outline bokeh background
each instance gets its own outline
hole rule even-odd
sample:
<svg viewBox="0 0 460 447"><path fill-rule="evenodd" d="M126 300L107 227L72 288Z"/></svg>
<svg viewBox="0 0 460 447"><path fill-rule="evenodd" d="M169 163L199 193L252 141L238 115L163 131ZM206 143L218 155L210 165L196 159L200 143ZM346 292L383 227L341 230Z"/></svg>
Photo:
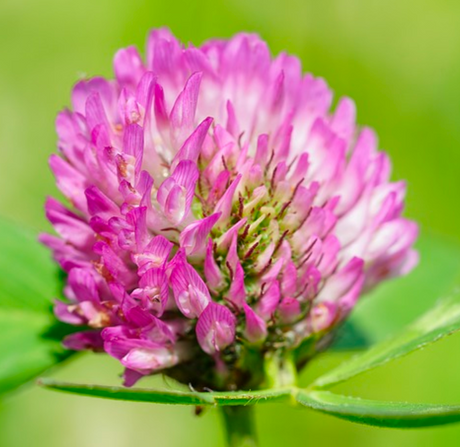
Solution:
<svg viewBox="0 0 460 447"><path fill-rule="evenodd" d="M326 78L337 96L349 95L357 102L359 122L376 128L382 148L389 152L394 163L394 179L407 178L409 189L407 215L420 222L422 264L410 277L395 281L364 302L355 315L363 326L380 326L383 337L394 322L394 330L420 313L446 291L460 269L460 200L460 3L456 0L264 0L141 1L87 0L64 2L56 0L0 0L0 214L39 230L49 229L41 211L45 195L57 193L46 160L55 149L54 119L58 110L69 104L71 85L82 76L111 75L111 57L119 47L135 44L142 49L149 28L167 25L183 41L198 44L211 37L227 37L240 30L259 32L275 53L284 50L299 55L305 70ZM99 400L50 392L31 386L0 402L0 445L7 447L39 446L63 447L190 446L208 447L223 445L217 412L209 411L197 419L190 408L166 407ZM268 405L258 410L257 418L262 446L389 446L459 446L460 426L412 431L367 428L308 411ZM344 384L338 390L363 397L426 402L460 403L460 336L449 337L436 345ZM110 358L88 354L80 356L52 375L81 382L118 384L119 365ZM304 382L350 355L342 352L319 357L301 377ZM154 379L142 385L164 385L161 379ZM366 317L372 310L375 315L372 321Z"/></svg>

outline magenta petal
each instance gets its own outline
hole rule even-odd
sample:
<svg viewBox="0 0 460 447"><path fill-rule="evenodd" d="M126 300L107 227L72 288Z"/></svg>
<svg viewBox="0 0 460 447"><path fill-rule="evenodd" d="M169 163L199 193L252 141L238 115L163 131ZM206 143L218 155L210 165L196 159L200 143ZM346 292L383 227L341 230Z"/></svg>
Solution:
<svg viewBox="0 0 460 447"><path fill-rule="evenodd" d="M124 153L134 157L135 162L134 163L135 171L137 177L141 171L144 142L144 133L143 128L136 124L131 124L127 126L124 134L123 145L123 149Z"/></svg>
<svg viewBox="0 0 460 447"><path fill-rule="evenodd" d="M80 268L74 268L69 272L68 281L68 285L72 290L75 296L78 301L92 301L98 304L99 300L99 293L98 288L93 270Z"/></svg>
<svg viewBox="0 0 460 447"><path fill-rule="evenodd" d="M146 375L135 371L128 368L125 368L125 370L123 374L123 385L126 387L131 387L135 385L141 378L145 376Z"/></svg>
<svg viewBox="0 0 460 447"><path fill-rule="evenodd" d="M227 187L229 180L230 176L229 171L225 170L220 172L215 180L212 184L211 189L208 196L207 201L209 205L214 205L223 194Z"/></svg>
<svg viewBox="0 0 460 447"><path fill-rule="evenodd" d="M98 189L96 186L91 186L85 190L85 193L87 201L87 205L89 214L93 216L97 215L103 219L108 220L112 217L119 215L119 209L115 203Z"/></svg>
<svg viewBox="0 0 460 447"><path fill-rule="evenodd" d="M172 320L168 321L167 323L158 318L153 318L153 322L148 326L143 328L139 335L149 340L157 342L162 344L169 345L174 344L177 339L176 335L173 330ZM189 323L187 322L181 326L184 327Z"/></svg>
<svg viewBox="0 0 460 447"><path fill-rule="evenodd" d="M280 258L271 266L267 273L266 272L262 278L263 282L269 283L273 281L277 278L281 271L283 267L285 262L285 258Z"/></svg>
<svg viewBox="0 0 460 447"><path fill-rule="evenodd" d="M172 177L176 182L178 184L186 188L187 192L187 201L190 202L193 197L195 185L199 175L198 169L196 163L189 160L182 160L178 165L173 172Z"/></svg>
<svg viewBox="0 0 460 447"><path fill-rule="evenodd" d="M142 251L150 243L151 239L151 235L148 228L147 223L147 207L139 206L126 213L126 222L134 228L134 234L135 246L137 251Z"/></svg>
<svg viewBox="0 0 460 447"><path fill-rule="evenodd" d="M84 192L88 185L88 181L84 176L68 163L56 155L52 155L49 160L49 165L56 178L58 188L59 188L64 195L72 201L79 210L85 212L87 209L87 204Z"/></svg>
<svg viewBox="0 0 460 447"><path fill-rule="evenodd" d="M144 308L141 307L135 304L135 300L130 300L127 296L123 301L122 305L122 309L124 316L129 323L136 327L143 327L151 325L154 321L154 318L152 314Z"/></svg>
<svg viewBox="0 0 460 447"><path fill-rule="evenodd" d="M195 318L200 315L211 300L208 288L196 271L191 265L186 262L183 254L178 253L171 263L172 267L170 278L171 285L173 290L176 303L179 309L186 318Z"/></svg>
<svg viewBox="0 0 460 447"><path fill-rule="evenodd" d="M163 314L165 308L168 300L169 292L167 275L164 269L152 268L145 272L139 283L139 288L134 290L131 294L132 297L139 299L142 303L143 307L147 309L159 317Z"/></svg>
<svg viewBox="0 0 460 447"><path fill-rule="evenodd" d="M84 325L86 322L84 318L76 312L78 309L76 305L70 305L61 301L56 301L54 308L54 313L57 318L61 321L74 325Z"/></svg>
<svg viewBox="0 0 460 447"><path fill-rule="evenodd" d="M214 258L213 246L213 242L211 238L208 241L206 250L206 254L204 264L204 272L207 283L211 289L215 290L219 290L222 285L223 281L223 276Z"/></svg>
<svg viewBox="0 0 460 447"><path fill-rule="evenodd" d="M181 232L180 239L180 245L185 251L187 255L192 255L200 253L204 251L206 244L206 240L210 231L221 215L218 212L189 225Z"/></svg>
<svg viewBox="0 0 460 447"><path fill-rule="evenodd" d="M100 331L85 331L72 334L65 337L63 341L63 345L68 349L80 351L81 350L88 350L101 351L103 348L103 341L101 337Z"/></svg>
<svg viewBox="0 0 460 447"><path fill-rule="evenodd" d="M90 97L98 96L100 103L113 119L112 112L116 105L116 94L113 88L113 84L109 81L101 77L96 77L91 79L79 81L74 87L72 93L72 103L74 111L80 114L85 115L87 103Z"/></svg>
<svg viewBox="0 0 460 447"><path fill-rule="evenodd" d="M300 317L301 313L301 309L300 302L296 299L292 297L285 297L281 302L278 307L278 312L282 322L285 323L291 323L295 321Z"/></svg>
<svg viewBox="0 0 460 447"><path fill-rule="evenodd" d="M173 244L164 237L160 235L154 237L143 251L134 255L133 258L138 267L138 274L142 275L149 269L163 267L169 258Z"/></svg>
<svg viewBox="0 0 460 447"><path fill-rule="evenodd" d="M296 294L297 288L297 269L295 265L292 261L289 261L286 266L283 272L281 283L281 288L284 296L292 296Z"/></svg>
<svg viewBox="0 0 460 447"><path fill-rule="evenodd" d="M142 373L150 373L164 369L175 365L178 361L177 355L168 348L160 345L156 346L152 345L153 346L140 347L131 349L121 360L122 364L129 369Z"/></svg>
<svg viewBox="0 0 460 447"><path fill-rule="evenodd" d="M220 237L217 242L217 249L219 252L227 250L230 246L232 242L237 236L239 232L247 222L247 217L240 220L224 233Z"/></svg>
<svg viewBox="0 0 460 447"><path fill-rule="evenodd" d="M236 319L230 310L224 306L214 302L210 302L199 317L196 327L196 333L198 342L203 350L208 354L212 355L223 350L233 342L235 337L235 331Z"/></svg>
<svg viewBox="0 0 460 447"><path fill-rule="evenodd" d="M239 261L235 267L233 274L233 278L231 282L230 288L228 292L228 299L233 303L239 307L242 307L245 302L246 298L246 293L244 281L244 271Z"/></svg>
<svg viewBox="0 0 460 447"><path fill-rule="evenodd" d="M142 76L139 82L136 87L136 92L135 97L137 103L146 109L153 94L157 79L154 73L150 71L146 71Z"/></svg>
<svg viewBox="0 0 460 447"><path fill-rule="evenodd" d="M167 218L172 222L177 223L181 222L186 217L187 209L187 205L186 198L187 190L183 187L177 184L175 184L171 189L165 202L164 207L164 213Z"/></svg>
<svg viewBox="0 0 460 447"><path fill-rule="evenodd" d="M165 102L164 91L161 85L157 83L155 86L154 107L154 113L158 129L161 133L167 129L169 129L170 124Z"/></svg>
<svg viewBox="0 0 460 447"><path fill-rule="evenodd" d="M240 260L238 255L237 246L237 235L235 234L232 240L229 248L227 253L225 265L232 271L230 271L230 275L232 276L238 264L240 264Z"/></svg>
<svg viewBox="0 0 460 447"><path fill-rule="evenodd" d="M47 234L40 234L38 240L53 251L54 258L60 265L64 271L69 272L72 268L79 267L91 267L91 262L97 257L92 253L84 253L68 244L63 240L57 237Z"/></svg>
<svg viewBox="0 0 460 447"><path fill-rule="evenodd" d="M90 131L93 131L98 125L102 125L108 128L108 121L105 109L99 93L92 93L86 101L85 106L85 115Z"/></svg>
<svg viewBox="0 0 460 447"><path fill-rule="evenodd" d="M227 222L231 212L235 192L238 185L242 177L241 174L238 174L217 204L214 211L216 212L220 212L221 214L220 218L218 222L222 225Z"/></svg>
<svg viewBox="0 0 460 447"><path fill-rule="evenodd" d="M183 160L178 165L171 176L163 182L158 191L157 196L158 203L163 207L163 211L169 220L177 224L183 221L188 215L195 191L195 187L199 174L195 163L189 160Z"/></svg>
<svg viewBox="0 0 460 447"><path fill-rule="evenodd" d="M269 320L273 315L277 307L281 297L280 290L279 282L275 280L270 284L260 300L258 307L258 312L265 320Z"/></svg>
<svg viewBox="0 0 460 447"><path fill-rule="evenodd" d="M101 334L104 341L104 350L110 355L115 358L120 359L127 355L132 348L135 347L146 344L145 341L130 339L130 330L125 326L117 326L103 329Z"/></svg>
<svg viewBox="0 0 460 447"><path fill-rule="evenodd" d="M78 306L78 313L82 315L85 320L85 324L93 328L102 328L111 325L117 319L99 304L91 301L81 301Z"/></svg>
<svg viewBox="0 0 460 447"><path fill-rule="evenodd" d="M200 124L193 132L185 141L173 160L171 164L171 168L174 169L180 161L185 160L189 160L197 162L201 150L206 136L211 125L213 120L213 119L209 117L204 120Z"/></svg>
<svg viewBox="0 0 460 447"><path fill-rule="evenodd" d="M321 274L318 270L314 265L310 265L299 280L299 286L300 292L298 296L300 301L309 301L313 299L317 295L318 291L319 284L322 278Z"/></svg>
<svg viewBox="0 0 460 447"><path fill-rule="evenodd" d="M89 225L75 214L69 211L62 205L54 199L48 198L45 205L46 216L53 226L56 231L61 237L74 246L84 250L89 249L95 242L94 234Z"/></svg>
<svg viewBox="0 0 460 447"><path fill-rule="evenodd" d="M103 267L102 272L106 279L110 281L116 279L121 284L129 288L136 279L136 275L131 271L123 260L108 244L102 241L98 241L93 248L94 252L100 254Z"/></svg>
<svg viewBox="0 0 460 447"><path fill-rule="evenodd" d="M163 182L158 190L156 198L159 204L160 205L164 207L169 195L172 190L177 184L177 183L173 177L169 177L165 180Z"/></svg>

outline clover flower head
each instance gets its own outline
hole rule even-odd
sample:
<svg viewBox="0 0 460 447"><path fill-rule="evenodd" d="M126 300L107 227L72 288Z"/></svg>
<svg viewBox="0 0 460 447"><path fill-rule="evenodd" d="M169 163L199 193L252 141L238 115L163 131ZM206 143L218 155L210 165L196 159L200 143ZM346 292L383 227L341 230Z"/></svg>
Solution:
<svg viewBox="0 0 460 447"><path fill-rule="evenodd" d="M416 224L401 217L406 187L403 182L390 183L390 163L386 154L378 151L373 130L355 126L355 103L343 97L331 113L332 94L323 79L302 72L298 58L283 53L272 59L267 44L254 34L239 34L228 40L211 40L200 47L184 46L166 29L154 30L148 38L145 63L134 46L119 51L114 58L114 81L98 77L78 82L72 91L72 109L61 112L56 121L60 153L49 160L59 188L71 203L68 207L49 197L45 213L58 234L40 236L67 275L64 300L57 301L54 311L60 320L83 328L63 341L69 348L101 350L118 359L125 368L125 384L129 386L145 375L162 372L193 386L232 389L260 385L264 379L258 366L269 353L292 354L298 367L330 342L331 336L352 310L361 294L385 279L409 272L418 260L412 246L417 234Z"/></svg>

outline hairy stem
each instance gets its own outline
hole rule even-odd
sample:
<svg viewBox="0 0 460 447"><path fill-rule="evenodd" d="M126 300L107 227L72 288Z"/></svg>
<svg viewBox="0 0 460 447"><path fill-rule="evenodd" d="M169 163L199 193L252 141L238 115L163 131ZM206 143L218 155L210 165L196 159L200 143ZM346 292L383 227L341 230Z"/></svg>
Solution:
<svg viewBox="0 0 460 447"><path fill-rule="evenodd" d="M254 411L254 406L223 406L221 409L225 428L227 443L229 447L257 447L258 445L256 433Z"/></svg>

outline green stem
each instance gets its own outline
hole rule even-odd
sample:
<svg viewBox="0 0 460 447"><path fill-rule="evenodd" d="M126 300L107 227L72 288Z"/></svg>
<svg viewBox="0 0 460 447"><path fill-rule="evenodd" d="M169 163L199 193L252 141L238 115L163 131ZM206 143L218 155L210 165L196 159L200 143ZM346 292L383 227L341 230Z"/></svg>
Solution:
<svg viewBox="0 0 460 447"><path fill-rule="evenodd" d="M266 355L264 360L265 376L266 381L265 388L272 389L278 389L297 385L297 372L292 353L273 352Z"/></svg>
<svg viewBox="0 0 460 447"><path fill-rule="evenodd" d="M258 445L255 426L254 407L252 406L222 406L221 410L224 422L227 442L229 447L257 447Z"/></svg>

